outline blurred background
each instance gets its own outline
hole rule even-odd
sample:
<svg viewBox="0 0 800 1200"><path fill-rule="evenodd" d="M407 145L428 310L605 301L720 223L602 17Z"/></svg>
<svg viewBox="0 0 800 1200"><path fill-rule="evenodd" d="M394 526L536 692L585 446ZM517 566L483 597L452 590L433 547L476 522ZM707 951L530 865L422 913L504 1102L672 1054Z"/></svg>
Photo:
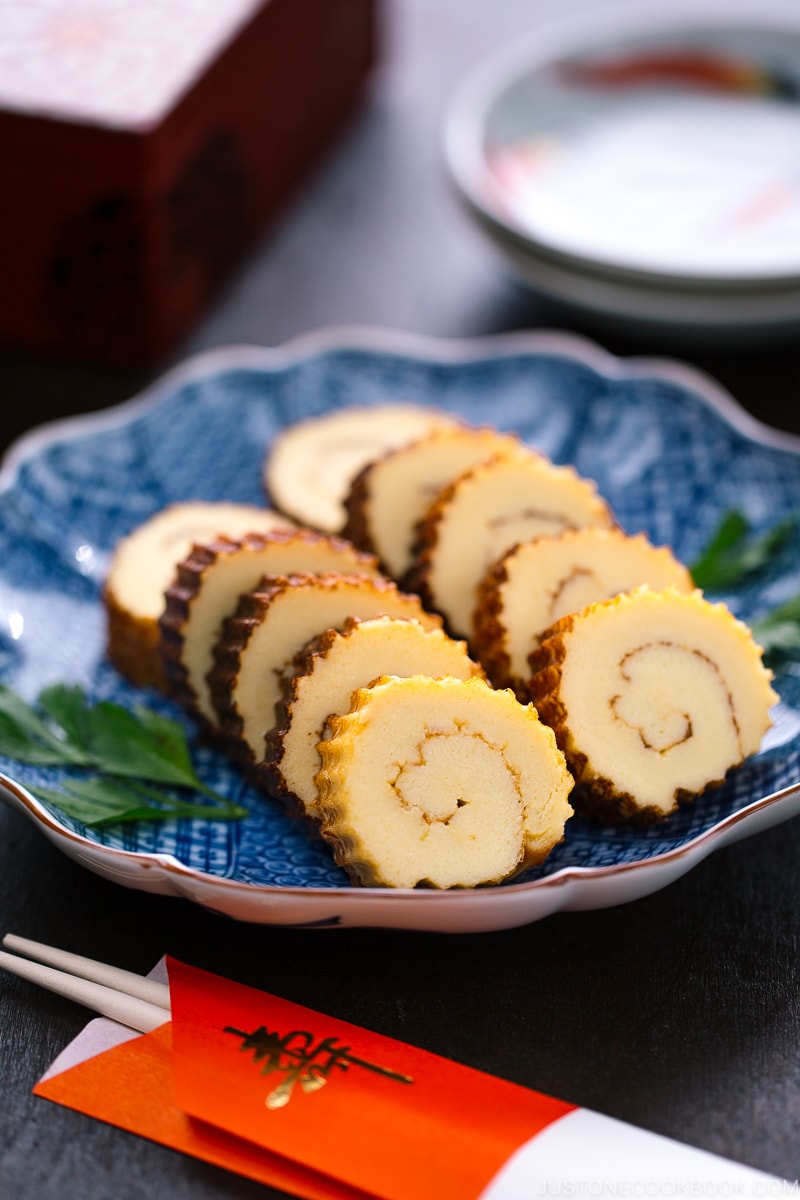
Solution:
<svg viewBox="0 0 800 1200"><path fill-rule="evenodd" d="M368 324L456 339L541 326L586 333L616 354L679 357L712 373L759 420L797 430L800 354L793 329L757 339L730 337L710 342L666 328L636 329L550 301L519 279L467 211L443 163L443 123L455 89L489 53L570 16L596 19L605 6L593 0L227 0L224 4L67 0L9 1L0 17L0 136L5 182L0 191L0 243L3 247L0 380L3 443L43 420L111 405L128 398L181 359L212 347L245 343L275 345L319 327Z"/></svg>

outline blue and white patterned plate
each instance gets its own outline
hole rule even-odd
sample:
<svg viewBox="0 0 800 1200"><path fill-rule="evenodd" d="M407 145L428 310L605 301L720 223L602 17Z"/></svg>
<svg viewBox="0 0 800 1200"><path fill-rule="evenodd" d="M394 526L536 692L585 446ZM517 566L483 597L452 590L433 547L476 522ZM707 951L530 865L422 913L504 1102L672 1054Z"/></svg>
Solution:
<svg viewBox="0 0 800 1200"><path fill-rule="evenodd" d="M104 414L71 419L27 436L8 455L0 483L0 679L30 699L48 682L78 682L95 698L150 703L177 716L164 699L138 694L104 660L105 626L99 590L116 540L168 502L192 498L263 502L261 470L269 440L290 421L346 405L415 400L447 408L471 421L514 430L552 458L594 478L626 531L643 531L689 562L698 554L724 511L738 506L759 530L800 509L800 439L770 431L745 414L715 383L679 363L618 361L591 344L564 334L527 334L464 342L438 342L375 331L334 331L309 337L281 349L231 348L201 356L172 373L142 397ZM209 783L250 809L241 823L183 821L88 829L32 795L52 774L0 758L3 798L34 820L56 845L86 867L130 887L186 898L240 920L285 925L367 925L447 931L474 931L515 927L563 909L603 907L643 896L678 878L713 849L800 813L800 673L779 674L775 724L761 751L721 787L655 828L606 830L576 817L568 823L565 841L540 868L499 887L447 892L356 888L333 863L330 852L212 750L199 751L200 772ZM747 621L800 591L800 547L797 541L757 584L723 598Z"/></svg>

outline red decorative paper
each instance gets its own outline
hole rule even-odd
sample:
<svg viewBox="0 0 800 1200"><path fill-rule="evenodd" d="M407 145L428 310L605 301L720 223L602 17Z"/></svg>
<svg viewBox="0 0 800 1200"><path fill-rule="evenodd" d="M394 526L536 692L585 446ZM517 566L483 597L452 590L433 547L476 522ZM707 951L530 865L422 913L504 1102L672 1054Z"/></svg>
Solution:
<svg viewBox="0 0 800 1200"><path fill-rule="evenodd" d="M474 1200L516 1148L574 1107L427 1052L270 995L168 960L173 1022L175 1100L187 1113L386 1200Z"/></svg>

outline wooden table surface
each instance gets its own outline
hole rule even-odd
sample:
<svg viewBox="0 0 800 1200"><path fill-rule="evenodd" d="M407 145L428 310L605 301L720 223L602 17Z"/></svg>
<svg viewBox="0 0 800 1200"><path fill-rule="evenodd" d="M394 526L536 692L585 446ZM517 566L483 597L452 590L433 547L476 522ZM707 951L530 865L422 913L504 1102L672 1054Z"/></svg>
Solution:
<svg viewBox="0 0 800 1200"><path fill-rule="evenodd" d="M234 923L181 901L130 891L95 876L61 854L22 815L0 806L0 927L144 973L164 952L529 1086L792 1180L800 1174L800 819L718 851L676 883L645 899L603 911L563 914L508 932L453 936L372 930L292 931ZM392 0L385 9L384 60L361 112L184 345L156 369L126 372L33 359L6 350L0 358L2 444L41 420L121 402L178 360L206 348L233 343L275 345L312 328L368 324L457 339L514 329L557 327L583 332L616 354L678 357L713 374L759 420L800 434L800 353L795 342L711 346L598 327L539 298L513 279L456 202L440 160L440 127L445 105L459 79L485 52L559 11L593 7L578 0ZM133 1200L152 1195L199 1200L279 1194L33 1097L30 1090L42 1071L88 1020L85 1010L4 974L0 978L0 1112L0 1195L18 1200Z"/></svg>

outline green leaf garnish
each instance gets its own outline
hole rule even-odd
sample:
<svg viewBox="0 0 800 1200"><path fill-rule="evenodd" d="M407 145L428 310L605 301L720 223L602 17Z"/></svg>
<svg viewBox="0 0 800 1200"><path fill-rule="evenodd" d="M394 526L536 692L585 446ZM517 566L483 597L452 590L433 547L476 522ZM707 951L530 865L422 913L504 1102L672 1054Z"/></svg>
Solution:
<svg viewBox="0 0 800 1200"><path fill-rule="evenodd" d="M247 810L231 804L227 813L212 805L197 805L176 801L171 797L152 788L143 789L128 781L97 778L78 779L64 782L65 791L41 786L36 788L37 795L86 825L95 827L133 820L165 820L173 818L229 819L246 815Z"/></svg>
<svg viewBox="0 0 800 1200"><path fill-rule="evenodd" d="M39 764L57 764L73 766L94 766L94 758L61 727L58 732L49 725L24 701L9 690L0 685L0 753L27 762Z"/></svg>
<svg viewBox="0 0 800 1200"><path fill-rule="evenodd" d="M231 802L202 783L195 772L185 734L179 723L142 707L134 713L108 701L89 706L81 687L57 684L43 690L36 701L42 715L7 688L0 686L0 754L29 764L90 769L94 774L62 781L63 790L38 786L36 794L89 826L141 819L158 820L180 817L225 820L238 819L248 814L246 809ZM157 784L200 792L214 800L213 804L195 804L176 798L151 785Z"/></svg>
<svg viewBox="0 0 800 1200"><path fill-rule="evenodd" d="M725 514L703 553L689 569L696 586L705 590L724 590L735 586L749 579L767 566L774 555L794 532L798 524L798 516L788 517L757 538L749 539L750 526L745 516L736 509Z"/></svg>
<svg viewBox="0 0 800 1200"><path fill-rule="evenodd" d="M88 706L82 689L78 685L54 684L40 691L37 703L39 708L62 733L67 742L77 751L84 753L88 759L92 759L89 743Z"/></svg>
<svg viewBox="0 0 800 1200"><path fill-rule="evenodd" d="M64 782L65 791L41 786L36 788L36 794L41 798L59 807L62 811L89 826L96 826L125 821L145 819L149 817L153 808L152 804L143 802L142 797L127 785L118 781L87 778L87 779ZM174 812L163 810L163 816L173 816Z"/></svg>
<svg viewBox="0 0 800 1200"><path fill-rule="evenodd" d="M103 772L114 775L148 780L153 782L186 786L193 785L195 776L190 766L188 775L182 763L172 763L162 744L134 714L121 706L102 701L89 712L89 741L92 750L102 763Z"/></svg>
<svg viewBox="0 0 800 1200"><path fill-rule="evenodd" d="M765 659L774 665L782 660L800 658L800 594L764 615L751 625L754 638L764 651Z"/></svg>

